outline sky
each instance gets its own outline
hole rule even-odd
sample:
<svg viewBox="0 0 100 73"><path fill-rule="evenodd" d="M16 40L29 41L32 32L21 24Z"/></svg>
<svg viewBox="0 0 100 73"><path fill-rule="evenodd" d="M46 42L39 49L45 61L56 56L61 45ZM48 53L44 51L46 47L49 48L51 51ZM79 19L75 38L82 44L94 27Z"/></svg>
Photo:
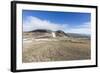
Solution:
<svg viewBox="0 0 100 73"><path fill-rule="evenodd" d="M91 30L90 32L91 29L90 27L91 25L91 14L89 13L84 13L80 12L82 13L76 12L62 12L48 11L44 11L28 10L23 10L22 14L23 26L23 31L30 31L38 29L48 29L53 31L62 30L67 33L72 33L87 34L91 34Z"/></svg>

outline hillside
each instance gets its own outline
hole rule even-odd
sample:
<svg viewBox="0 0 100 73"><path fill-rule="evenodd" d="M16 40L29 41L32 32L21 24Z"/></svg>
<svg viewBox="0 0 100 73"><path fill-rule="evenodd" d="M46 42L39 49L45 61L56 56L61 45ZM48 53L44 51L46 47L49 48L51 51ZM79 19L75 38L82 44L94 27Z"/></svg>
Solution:
<svg viewBox="0 0 100 73"><path fill-rule="evenodd" d="M66 37L79 38L86 38L90 39L90 37L91 36L82 34L68 33L63 32L65 31L60 30L54 31L43 29L38 29L36 30L35 30L27 32L23 32L23 38L30 38L28 37L33 38L47 38L60 37Z"/></svg>

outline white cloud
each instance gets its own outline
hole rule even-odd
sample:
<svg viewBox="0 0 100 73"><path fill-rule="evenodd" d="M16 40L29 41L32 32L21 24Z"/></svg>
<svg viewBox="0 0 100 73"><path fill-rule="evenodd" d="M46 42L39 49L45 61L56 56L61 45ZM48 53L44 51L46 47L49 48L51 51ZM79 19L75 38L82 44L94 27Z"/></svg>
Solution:
<svg viewBox="0 0 100 73"><path fill-rule="evenodd" d="M65 26L64 24L60 25L62 24L56 24L51 22L47 20L42 20L36 17L31 16L27 18L27 19L23 24L23 31L29 31L37 29L47 29L55 31L58 30L62 30L68 25Z"/></svg>
<svg viewBox="0 0 100 73"><path fill-rule="evenodd" d="M90 22L86 22L78 26L70 27L69 30L65 30L66 32L73 33L86 34L91 34L91 23Z"/></svg>
<svg viewBox="0 0 100 73"><path fill-rule="evenodd" d="M90 22L87 22L82 24L78 26L73 26L73 27L68 24L59 24L53 23L47 20L43 20L36 17L31 16L27 17L27 18L23 23L23 31L29 31L37 29L47 29L55 31L58 30L62 30L66 32L73 33L87 34L90 34Z"/></svg>

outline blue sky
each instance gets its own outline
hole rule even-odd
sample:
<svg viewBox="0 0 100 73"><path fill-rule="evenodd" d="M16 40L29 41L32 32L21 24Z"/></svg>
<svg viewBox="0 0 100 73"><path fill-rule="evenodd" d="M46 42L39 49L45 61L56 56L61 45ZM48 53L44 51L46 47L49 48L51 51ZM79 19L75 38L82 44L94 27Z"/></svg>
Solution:
<svg viewBox="0 0 100 73"><path fill-rule="evenodd" d="M48 11L44 11L28 10L23 10L23 15L22 13L23 17L22 15L23 19L23 30L25 31L29 31L37 29L48 29L56 31L57 30L62 30L66 32L73 33L88 34L92 33L90 31L91 14L89 13L69 12L58 12Z"/></svg>

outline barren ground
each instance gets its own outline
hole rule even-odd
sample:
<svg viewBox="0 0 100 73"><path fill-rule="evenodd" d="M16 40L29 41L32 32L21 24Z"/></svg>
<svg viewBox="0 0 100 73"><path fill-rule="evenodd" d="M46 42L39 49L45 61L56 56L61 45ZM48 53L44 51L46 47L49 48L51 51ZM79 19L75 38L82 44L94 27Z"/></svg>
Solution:
<svg viewBox="0 0 100 73"><path fill-rule="evenodd" d="M79 60L90 59L91 55L91 53L90 40L86 39L69 38L68 38L56 38L51 39L41 39L29 40L31 39L27 40L23 40L23 45L22 58L22 62L25 63L34 62L38 62L53 61L60 61L75 60Z"/></svg>

